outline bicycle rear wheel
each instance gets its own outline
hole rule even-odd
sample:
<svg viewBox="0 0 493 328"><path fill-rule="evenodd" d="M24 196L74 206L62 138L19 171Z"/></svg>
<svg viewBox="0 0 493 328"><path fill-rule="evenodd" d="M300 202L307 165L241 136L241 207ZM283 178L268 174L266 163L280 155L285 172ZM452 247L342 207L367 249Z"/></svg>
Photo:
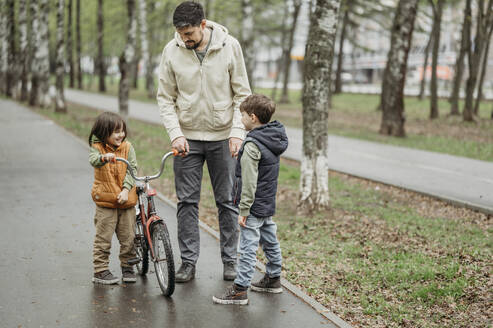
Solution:
<svg viewBox="0 0 493 328"><path fill-rule="evenodd" d="M136 264L137 270L139 275L143 276L148 272L149 262L148 245L144 233L144 231L140 216L137 216L136 220L135 229L135 249L137 257L142 260Z"/></svg>
<svg viewBox="0 0 493 328"><path fill-rule="evenodd" d="M173 294L175 286L175 270L172 249L168 231L164 223L157 223L152 226L151 234L153 251L155 256L154 263L157 278L162 291L165 296L170 296Z"/></svg>

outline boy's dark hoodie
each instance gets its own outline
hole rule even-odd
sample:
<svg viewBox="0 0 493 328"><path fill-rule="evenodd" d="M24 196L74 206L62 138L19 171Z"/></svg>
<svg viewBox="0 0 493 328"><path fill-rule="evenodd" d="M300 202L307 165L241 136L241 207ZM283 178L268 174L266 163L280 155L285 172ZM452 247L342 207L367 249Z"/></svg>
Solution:
<svg viewBox="0 0 493 328"><path fill-rule="evenodd" d="M241 175L241 158L243 154L245 144L252 141L259 148L261 155L258 167L258 174L257 187L255 195L255 199L250 209L250 214L260 218L273 216L275 212L275 202L277 189L280 161L280 155L288 148L288 139L283 125L277 121L272 121L250 131L247 135L239 152L237 162L235 173L235 182L233 190L233 201L236 206L240 203L242 186Z"/></svg>

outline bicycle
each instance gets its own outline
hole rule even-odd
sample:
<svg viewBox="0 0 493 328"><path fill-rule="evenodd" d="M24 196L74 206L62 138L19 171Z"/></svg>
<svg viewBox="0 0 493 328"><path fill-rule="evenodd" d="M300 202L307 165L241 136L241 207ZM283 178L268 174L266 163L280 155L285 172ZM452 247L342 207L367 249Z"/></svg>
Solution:
<svg viewBox="0 0 493 328"><path fill-rule="evenodd" d="M134 173L129 163L126 159L118 157L114 160L123 162L127 164L127 170L136 181L136 190L138 197L138 212L136 216L134 245L137 257L128 261L129 265L136 265L139 276L145 276L149 268L149 255L154 263L155 271L160 288L165 296L171 296L175 288L175 269L172 248L167 227L164 219L158 216L154 202L154 198L157 194L156 190L150 187L149 181L159 178L163 172L165 162L168 157L172 155L176 156L179 152L175 150L167 153L162 157L160 171L156 174L152 176L137 177Z"/></svg>

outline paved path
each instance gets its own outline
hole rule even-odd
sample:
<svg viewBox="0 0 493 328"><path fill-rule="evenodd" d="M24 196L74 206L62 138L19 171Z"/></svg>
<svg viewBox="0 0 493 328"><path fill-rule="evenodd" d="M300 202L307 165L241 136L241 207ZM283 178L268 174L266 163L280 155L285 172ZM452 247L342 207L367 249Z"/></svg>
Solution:
<svg viewBox="0 0 493 328"><path fill-rule="evenodd" d="M133 284L110 286L95 285L91 282L94 204L89 196L94 171L87 162L88 148L84 143L47 119L12 101L0 100L0 200L0 220L3 227L0 231L0 327L167 327L171 328L273 327L337 327L303 301L286 290L282 295L268 295L249 292L250 306L220 306L212 303L212 295L225 289L230 283L222 281L222 268L218 241L210 234L201 229L201 254L197 267L196 279L188 284L177 285L172 298L163 297L153 272ZM176 225L175 208L157 200L157 211L167 219L175 253L175 261L179 261L176 240ZM119 275L118 244L114 238L110 268Z"/></svg>
<svg viewBox="0 0 493 328"><path fill-rule="evenodd" d="M348 138L333 136L329 136L329 169L400 187L436 197L457 204L493 214L493 162L487 162L443 154L417 150ZM118 111L118 103L115 97L73 90L66 90L66 97L69 101L107 110ZM129 116L142 120L159 124L161 121L157 104L146 103L130 100ZM301 129L287 128L290 145L284 157L296 160L301 159L302 141Z"/></svg>

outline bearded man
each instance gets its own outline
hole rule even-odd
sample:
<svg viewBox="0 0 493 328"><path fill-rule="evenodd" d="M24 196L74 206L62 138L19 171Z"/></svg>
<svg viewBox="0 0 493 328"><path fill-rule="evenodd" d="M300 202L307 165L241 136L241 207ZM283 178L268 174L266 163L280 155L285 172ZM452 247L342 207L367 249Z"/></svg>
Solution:
<svg viewBox="0 0 493 328"><path fill-rule="evenodd" d="M236 258L238 238L238 210L232 203L232 190L234 177L235 159L245 134L239 109L241 102L251 93L240 43L229 34L226 28L214 22L206 20L202 6L197 2L187 1L177 6L173 15L173 23L176 29L175 37L164 48L160 64L157 99L163 123L172 143L172 147L182 153L182 157L176 157L174 161L175 187L178 200L177 214L178 226L178 238L182 263L176 275L176 282L186 282L195 278L195 269L200 249L198 213L203 167L206 162L211 181L217 208L220 233L220 251L223 264L223 280L234 280L236 276Z"/></svg>

